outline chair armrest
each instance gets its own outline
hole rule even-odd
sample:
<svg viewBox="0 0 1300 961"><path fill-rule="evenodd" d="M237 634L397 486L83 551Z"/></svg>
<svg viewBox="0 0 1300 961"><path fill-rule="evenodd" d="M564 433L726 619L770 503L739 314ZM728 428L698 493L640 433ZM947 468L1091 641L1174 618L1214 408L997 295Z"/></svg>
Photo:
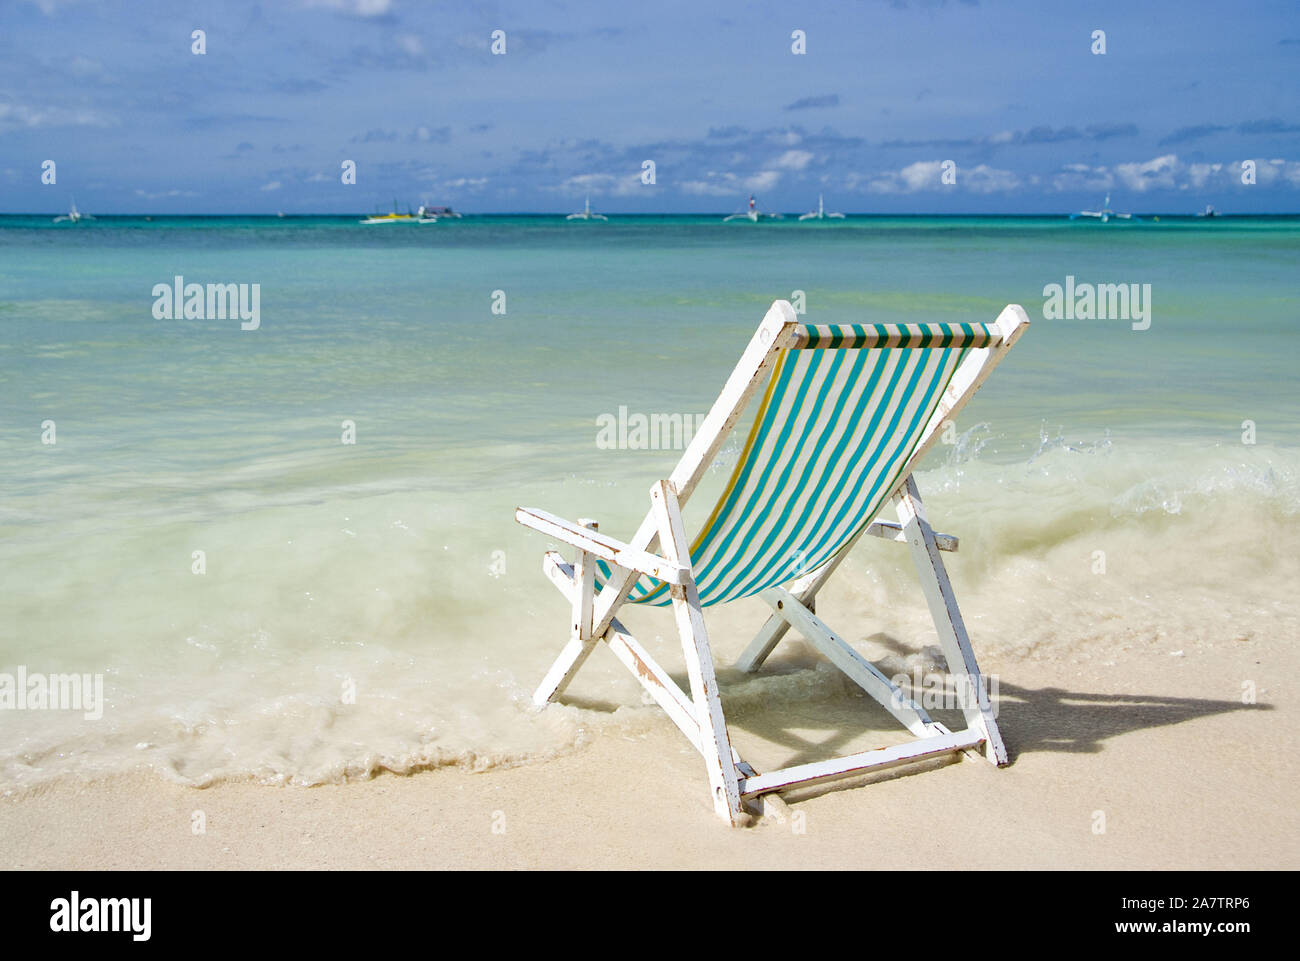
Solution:
<svg viewBox="0 0 1300 961"><path fill-rule="evenodd" d="M514 518L523 525L548 535L617 566L656 578L674 585L682 585L688 582L691 575L690 568L680 567L659 556L640 550L600 532L579 526L547 512L530 508L517 508Z"/></svg>

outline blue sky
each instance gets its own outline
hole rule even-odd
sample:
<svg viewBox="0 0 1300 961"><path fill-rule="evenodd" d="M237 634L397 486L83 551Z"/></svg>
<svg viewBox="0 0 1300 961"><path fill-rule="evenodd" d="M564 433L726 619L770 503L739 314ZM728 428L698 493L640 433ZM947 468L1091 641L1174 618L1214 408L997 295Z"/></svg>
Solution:
<svg viewBox="0 0 1300 961"><path fill-rule="evenodd" d="M72 195L90 213L359 212L425 202L476 212L577 210L589 192L594 208L610 212L732 211L753 191L764 210L805 211L825 192L829 209L880 213L1059 212L1097 206L1109 190L1115 210L1193 212L1210 203L1226 212L1300 212L1300 2L1280 2L883 2L442 2L438 0L0 0L0 212L58 211ZM342 161L357 163L357 184L340 183ZM193 29L206 31L206 55L191 53ZM57 163L57 184L41 184L41 163ZM505 30L506 54L490 52L492 31ZM1240 183L1244 160L1256 161L1256 184ZM1105 30L1106 54L1093 54L1093 30ZM792 53L793 30L805 31L806 54ZM942 164L954 162L957 184L941 183ZM645 160L655 162L655 184L641 182Z"/></svg>

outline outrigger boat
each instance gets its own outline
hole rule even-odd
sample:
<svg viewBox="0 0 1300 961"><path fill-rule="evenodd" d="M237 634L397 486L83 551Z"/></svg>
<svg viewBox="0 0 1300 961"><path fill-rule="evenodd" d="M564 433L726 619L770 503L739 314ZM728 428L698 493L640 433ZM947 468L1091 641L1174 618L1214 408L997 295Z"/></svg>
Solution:
<svg viewBox="0 0 1300 961"><path fill-rule="evenodd" d="M799 221L804 221L812 219L844 219L845 215L842 213L834 212L828 213L824 211L823 195L819 194L819 201L817 210L800 215Z"/></svg>
<svg viewBox="0 0 1300 961"><path fill-rule="evenodd" d="M1070 215L1070 219L1088 218L1099 219L1102 223L1106 223L1111 219L1130 220L1139 219L1128 213L1118 213L1110 208L1110 194L1108 193L1105 198L1102 209L1098 211L1083 211Z"/></svg>
<svg viewBox="0 0 1300 961"><path fill-rule="evenodd" d="M605 221L609 220L606 216L593 212L590 207L590 199L588 194L583 211L567 215L566 220L575 220L590 221L592 220Z"/></svg>
<svg viewBox="0 0 1300 961"><path fill-rule="evenodd" d="M69 213L65 215L56 216L53 220L54 223L66 222L77 223L83 220L92 220L97 219L91 215L81 213L77 208L75 202L75 197L71 201Z"/></svg>
<svg viewBox="0 0 1300 961"><path fill-rule="evenodd" d="M755 197L751 193L749 197L747 206L724 218L723 222L729 222L735 220L745 220L756 223L760 218L775 219L782 219L782 215L778 213L767 213L761 212L757 209Z"/></svg>

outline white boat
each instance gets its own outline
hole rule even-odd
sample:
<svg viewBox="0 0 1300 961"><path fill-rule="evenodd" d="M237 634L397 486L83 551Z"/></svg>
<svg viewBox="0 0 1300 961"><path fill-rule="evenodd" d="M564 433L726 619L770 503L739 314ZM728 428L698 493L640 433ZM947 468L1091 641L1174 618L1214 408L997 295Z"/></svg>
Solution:
<svg viewBox="0 0 1300 961"><path fill-rule="evenodd" d="M605 221L609 220L606 216L593 212L590 207L590 199L588 194L583 211L567 215L566 220L572 221L575 220L589 221L594 220Z"/></svg>
<svg viewBox="0 0 1300 961"><path fill-rule="evenodd" d="M419 211L421 216L428 218L441 219L461 219L462 215L451 208L447 206L430 207L422 206Z"/></svg>
<svg viewBox="0 0 1300 961"><path fill-rule="evenodd" d="M1206 204L1204 211L1196 214L1197 217L1204 218L1211 218L1218 217L1219 215L1218 211L1211 205Z"/></svg>
<svg viewBox="0 0 1300 961"><path fill-rule="evenodd" d="M92 220L97 219L91 215L83 214L77 209L74 198L71 202L69 214L59 216L53 219L54 223L66 222L77 223L83 220Z"/></svg>
<svg viewBox="0 0 1300 961"><path fill-rule="evenodd" d="M1111 218L1123 220L1138 219L1129 213L1118 213L1110 208L1110 194L1108 193L1105 198L1102 209L1097 211L1082 211L1070 215L1070 219L1087 218L1099 219L1103 223L1107 223Z"/></svg>
<svg viewBox="0 0 1300 961"><path fill-rule="evenodd" d="M775 219L782 219L783 215L776 213L765 213L757 210L755 197L751 194L745 207L724 218L723 222L729 222L735 220L745 220L751 222L758 222L760 218Z"/></svg>
<svg viewBox="0 0 1300 961"><path fill-rule="evenodd" d="M834 212L828 213L824 211L823 195L819 194L819 198L818 209L804 214L798 218L800 222L812 219L844 219L845 215L842 213Z"/></svg>

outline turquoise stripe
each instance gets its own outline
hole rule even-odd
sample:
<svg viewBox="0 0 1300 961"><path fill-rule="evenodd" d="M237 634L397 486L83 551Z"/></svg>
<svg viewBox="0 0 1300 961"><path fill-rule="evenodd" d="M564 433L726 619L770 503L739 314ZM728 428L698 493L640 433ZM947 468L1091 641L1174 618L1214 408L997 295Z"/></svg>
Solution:
<svg viewBox="0 0 1300 961"><path fill-rule="evenodd" d="M773 398L771 418L765 418L766 427L760 432L761 443L756 443L751 455L759 453L766 447L772 421L788 410L793 415L785 417L774 450L775 455L767 460L755 495L751 496L743 515L749 523L732 526L714 553L727 552L743 527L751 528L764 519L757 511L763 500L770 500L766 492L784 490L806 436L800 437L779 477L777 488L770 487L770 475L782 453L788 450L790 435L799 412L803 410L806 392L813 379L813 372L827 355L808 355L811 361L806 363L794 404L788 408L784 403L784 398ZM838 351L831 355L831 368L820 387L817 403L811 410L810 419L816 419L825 403L826 395L835 385L835 374L842 365L845 357L843 352ZM714 585L727 574L724 569L710 578L709 590L712 596ZM712 543L701 544L701 556L712 549ZM710 531L710 541L714 540L716 527ZM855 368L860 366L860 362L855 360Z"/></svg>
<svg viewBox="0 0 1300 961"><path fill-rule="evenodd" d="M906 334L906 325L896 325L902 337L897 347L904 348L934 347L954 347L954 341L962 338L973 339L980 336L991 339L997 335L990 325L965 323L933 323L919 325L922 329L919 335ZM824 325L825 334L819 329L819 325L805 324L803 328L809 348L863 348L869 346L868 339L873 336L882 338L888 336L891 325L883 324L861 325Z"/></svg>
<svg viewBox="0 0 1300 961"><path fill-rule="evenodd" d="M760 556L768 556L771 560L756 573L758 578L764 577L775 563L791 560L788 555L773 554L769 538L783 531L787 532L783 546L786 551L790 550L790 531L797 531L798 527L790 527L784 516L781 523L774 528L760 551ZM852 415L854 424L859 423L865 411L873 401L885 363L877 362L873 366L869 376L870 380L860 395ZM817 500L825 480L826 465L812 458L805 469L801 483L807 487L811 471L816 470L821 474L809 504ZM835 463L842 457L847 444L851 442L855 431L849 430L843 434L832 453L831 463ZM837 401L836 416L841 416L842 408L852 387L849 383ZM871 357L871 352L859 352L859 362L855 367L854 374ZM747 596L749 592L743 585L734 596ZM801 524L806 520L810 507L806 506L800 520ZM735 593L738 589L733 585L727 594ZM751 583L756 579L751 576L745 584ZM741 577L748 575L747 571L741 573ZM824 436L823 441L829 438Z"/></svg>
<svg viewBox="0 0 1300 961"><path fill-rule="evenodd" d="M933 413L937 394L941 395L951 378L951 372L956 370L955 366L947 367L945 355L940 361L938 368L930 378L930 382L922 403L918 405L906 432L900 435L894 430L897 420L902 414L901 407L896 413L894 422L885 436L898 439L899 443L893 444L893 453L889 455L877 480L865 502L867 516L859 520L852 533L856 532L878 512L880 499L889 492L898 479L897 472L890 471L894 464L898 463L905 447L908 457L914 449L919 433ZM830 531L835 530L844 519L851 505L846 503L837 514L831 526L815 546L818 551L823 549ZM918 365L917 374L909 390L915 383L924 367ZM844 539L844 544L851 538L851 534ZM949 354L950 349L944 349L944 355ZM834 555L831 551L826 559Z"/></svg>
<svg viewBox="0 0 1300 961"><path fill-rule="evenodd" d="M901 477L901 472L920 440L919 432L937 407L937 394L940 398L964 358L967 348L950 348L945 350L945 354L950 355L953 350L957 350L957 356L946 368L944 375L936 379L926 399L926 403L919 408L909 434L911 441L904 455L900 459L901 447L886 464L886 469L882 474L882 478L890 474L889 468L895 463L899 464L898 469L893 471L887 483L878 483L872 498L877 498L893 489ZM845 539L845 543L851 541L863 527L870 523L879 510L879 504L875 510L870 511L861 519L851 535Z"/></svg>
<svg viewBox="0 0 1300 961"><path fill-rule="evenodd" d="M963 323L926 325L907 340L912 350L880 347L865 350L789 351L783 354L744 460L735 467L723 502L714 509L713 522L692 547L701 604L709 605L751 595L819 567L844 548L878 513L881 501L897 483L942 395L969 348L950 346L953 340L974 338L988 327ZM890 325L833 325L820 340L847 348L890 333ZM631 587L629 601L663 607L672 602L665 584L643 575ZM610 565L598 560L596 582L600 590L614 574ZM810 345L817 342L815 328L807 324Z"/></svg>
<svg viewBox="0 0 1300 961"><path fill-rule="evenodd" d="M855 453L859 459L870 447L874 446L879 433L879 422L895 395L900 380L910 368L915 371L908 389L915 387L916 375L924 368L910 355L901 363L897 364L882 394L864 392L864 401L873 408L871 419ZM768 555L771 559L754 577L750 577L734 596L747 596L772 584L766 579L778 562L785 560L788 566L788 558ZM791 539L806 530L809 519L809 504L796 526L789 528L784 546L788 551ZM829 502L837 504L848 476L845 472L839 478L829 495ZM822 540L832 532L834 522L842 518L843 513L851 508L851 504L845 502L835 520L822 517L823 524L830 519L832 525L824 529ZM888 359L885 353L881 352L877 371L887 365ZM826 473L838 463L833 462L824 466L822 482L829 480ZM902 404L893 416L896 420Z"/></svg>
<svg viewBox="0 0 1300 961"><path fill-rule="evenodd" d="M798 479L791 502L808 486L811 471L817 468L821 452L830 438L830 430L821 430L818 434L812 455L804 466L802 476ZM789 489L791 482L790 475L804 454L807 436L800 439L788 460L775 489L780 492ZM763 499L761 490L751 496L746 527L751 530L760 526L765 518L759 511ZM815 418L822 418L826 394L836 386L837 370L833 369L826 376L815 412ZM847 400L847 391L839 390L832 406L831 424L835 423L843 414L843 407ZM770 538L787 524L788 508L781 513L781 520L768 535L768 539L759 549L759 556L770 555ZM847 379L851 381L859 376L866 359L865 355L859 355L847 372ZM729 570L712 579L710 594L721 588L733 572ZM809 366L810 371L818 365L815 359ZM741 571L737 576L744 576L748 571ZM836 357L843 357L843 352L837 352ZM719 549L726 549L727 544L723 544ZM738 526L732 533L740 532Z"/></svg>

